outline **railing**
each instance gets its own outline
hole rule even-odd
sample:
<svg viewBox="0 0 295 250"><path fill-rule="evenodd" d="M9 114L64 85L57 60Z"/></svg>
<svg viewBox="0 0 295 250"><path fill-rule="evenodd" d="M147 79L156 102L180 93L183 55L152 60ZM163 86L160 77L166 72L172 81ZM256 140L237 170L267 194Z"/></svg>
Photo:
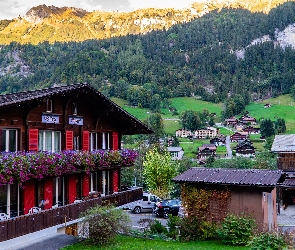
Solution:
<svg viewBox="0 0 295 250"><path fill-rule="evenodd" d="M277 163L278 169L285 171L295 171L295 155L293 154L280 154L280 155L277 159Z"/></svg>
<svg viewBox="0 0 295 250"><path fill-rule="evenodd" d="M102 197L91 199L77 203L41 211L38 213L25 215L2 221L0 221L0 242L8 240L31 233L44 229L66 223L75 220L79 218L80 213L86 211L90 207L97 205L112 204L116 206L120 206L125 204L131 202L142 199L142 188L138 188L136 189L130 190Z"/></svg>

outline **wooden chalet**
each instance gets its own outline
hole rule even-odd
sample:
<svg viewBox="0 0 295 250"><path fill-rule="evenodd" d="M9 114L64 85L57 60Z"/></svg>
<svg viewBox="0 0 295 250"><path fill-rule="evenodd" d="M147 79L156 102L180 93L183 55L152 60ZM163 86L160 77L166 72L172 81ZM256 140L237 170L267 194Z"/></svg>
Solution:
<svg viewBox="0 0 295 250"><path fill-rule="evenodd" d="M243 116L238 120L243 124L249 124L254 125L258 122L256 122L256 118L246 115L244 116Z"/></svg>
<svg viewBox="0 0 295 250"><path fill-rule="evenodd" d="M244 127L243 132L247 132L249 134L259 134L260 132L260 128L258 128L251 126L249 126L245 128Z"/></svg>
<svg viewBox="0 0 295 250"><path fill-rule="evenodd" d="M225 126L229 126L233 127L238 123L238 119L234 118L236 117L230 117L232 118L225 119L224 124Z"/></svg>
<svg viewBox="0 0 295 250"><path fill-rule="evenodd" d="M279 170L238 169L208 168L194 167L175 177L173 181L180 184L182 192L187 188L191 189L202 190L210 194L209 198L200 211L186 211L188 216L197 214L210 222L220 223L225 218L228 213L239 215L242 213L251 214L255 219L260 229L267 229L272 230L277 228L276 191L276 185L281 179L283 173ZM196 203L204 202L203 195L201 200L195 200ZM186 205L185 200L183 200L183 205ZM228 199L224 200L227 195Z"/></svg>
<svg viewBox="0 0 295 250"><path fill-rule="evenodd" d="M83 83L4 95L0 95L0 122L1 136L0 145L2 153L0 157L0 213L5 213L8 218L24 215L32 212L32 208L38 207L40 200L47 200L44 210L79 202L93 194L102 197L120 192L120 171L122 167L133 165L134 157L128 150L122 151L120 148L122 135L129 134L148 134L152 132L148 127L89 85Z"/></svg>
<svg viewBox="0 0 295 250"><path fill-rule="evenodd" d="M288 135L276 135L272 146L271 151L277 153L277 166L279 170L283 171L285 176L285 180L281 184L278 189L278 195L279 204L285 208L289 205L295 205L295 134L290 134Z"/></svg>
<svg viewBox="0 0 295 250"><path fill-rule="evenodd" d="M216 137L212 139L210 139L210 144L214 144L216 146L225 146L226 142L226 137L224 136L219 136L221 137Z"/></svg>
<svg viewBox="0 0 295 250"><path fill-rule="evenodd" d="M249 157L255 157L255 149L250 140L245 140L237 144L234 148L234 149L236 152L236 156Z"/></svg>
<svg viewBox="0 0 295 250"><path fill-rule="evenodd" d="M216 148L215 144L203 144L202 146L198 148L198 152L197 157L198 161L200 162L207 161L205 160L211 156L215 157L216 155Z"/></svg>
<svg viewBox="0 0 295 250"><path fill-rule="evenodd" d="M232 142L237 142L246 140L248 137L249 136L247 132L235 132L234 134L230 136L231 143Z"/></svg>

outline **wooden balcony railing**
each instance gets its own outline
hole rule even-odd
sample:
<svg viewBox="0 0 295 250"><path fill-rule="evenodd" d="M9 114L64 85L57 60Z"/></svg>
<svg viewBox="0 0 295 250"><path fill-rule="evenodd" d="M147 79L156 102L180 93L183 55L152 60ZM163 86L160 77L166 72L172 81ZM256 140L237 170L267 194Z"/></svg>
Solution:
<svg viewBox="0 0 295 250"><path fill-rule="evenodd" d="M33 214L29 214L25 215L2 221L0 221L0 242L8 240L31 233L44 229L66 223L75 220L79 218L80 213L86 211L90 207L97 205L112 204L116 206L120 206L137 200L142 199L142 195L143 191L141 187L136 189L130 190L102 197L91 199L77 203L41 211L41 212Z"/></svg>
<svg viewBox="0 0 295 250"><path fill-rule="evenodd" d="M291 155L290 153L289 157L278 157L277 159L277 163L278 169L285 171L295 171L295 155L293 154Z"/></svg>

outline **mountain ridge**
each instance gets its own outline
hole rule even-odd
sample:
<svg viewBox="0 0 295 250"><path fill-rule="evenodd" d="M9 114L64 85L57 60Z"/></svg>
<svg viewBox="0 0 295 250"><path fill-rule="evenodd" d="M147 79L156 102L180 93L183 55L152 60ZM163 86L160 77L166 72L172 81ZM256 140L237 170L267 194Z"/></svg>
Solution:
<svg viewBox="0 0 295 250"><path fill-rule="evenodd" d="M241 1L237 0L229 1L210 0L203 3L193 3L189 8L179 9L168 8L166 9L154 9L156 8L141 9L130 12L115 12L97 11L89 12L80 8L70 7L62 7L48 6L44 4L32 8L22 17L20 16L11 20L0 20L0 44L8 44L11 42L28 43L37 44L46 41L52 43L57 42L84 41L90 39L103 39L118 36L123 36L131 34L145 34L153 30L161 30L169 29L172 25L191 21L204 15L214 10L220 11L223 8L243 8L255 12L259 11L267 14L271 9L289 0L271 0Z"/></svg>

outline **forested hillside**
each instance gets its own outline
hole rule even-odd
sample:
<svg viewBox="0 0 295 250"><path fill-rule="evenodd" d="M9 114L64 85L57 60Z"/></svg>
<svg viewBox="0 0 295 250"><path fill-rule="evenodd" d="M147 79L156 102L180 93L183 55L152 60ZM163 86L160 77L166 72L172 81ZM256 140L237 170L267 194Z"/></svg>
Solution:
<svg viewBox="0 0 295 250"><path fill-rule="evenodd" d="M37 45L12 43L1 47L0 56L0 92L5 93L51 86L55 84L67 84L79 82L88 82L108 96L113 96L125 99L132 105L137 105L157 110L160 105L169 105L168 98L194 95L211 102L225 102L227 106L226 116L236 113L252 100L262 99L290 92L295 82L295 51L291 46L281 47L277 40L277 33L295 22L295 2L288 2L272 10L267 14L260 12L255 13L242 9L226 9L211 12L188 23L177 24L164 31L155 31L142 35L130 35L101 40L90 40L83 42L53 43L45 42ZM256 39L269 34L269 38L264 42L250 44ZM238 57L236 51L245 49L243 57Z"/></svg>

